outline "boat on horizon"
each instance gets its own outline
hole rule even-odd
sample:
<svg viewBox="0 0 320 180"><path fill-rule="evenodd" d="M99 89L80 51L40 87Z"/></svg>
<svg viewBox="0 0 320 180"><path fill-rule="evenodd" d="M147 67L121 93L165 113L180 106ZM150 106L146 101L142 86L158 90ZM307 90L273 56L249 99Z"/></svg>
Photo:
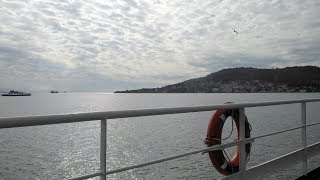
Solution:
<svg viewBox="0 0 320 180"><path fill-rule="evenodd" d="M33 94L29 93L26 93L12 90L8 93L4 94L1 95L4 96L30 96Z"/></svg>

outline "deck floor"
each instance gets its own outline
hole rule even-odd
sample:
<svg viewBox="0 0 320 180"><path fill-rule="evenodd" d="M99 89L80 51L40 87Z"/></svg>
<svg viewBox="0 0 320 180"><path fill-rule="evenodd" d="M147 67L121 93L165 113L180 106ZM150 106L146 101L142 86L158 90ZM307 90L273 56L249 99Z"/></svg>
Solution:
<svg viewBox="0 0 320 180"><path fill-rule="evenodd" d="M311 171L306 175L308 176L302 176L296 179L297 180L320 180L320 167L317 168Z"/></svg>

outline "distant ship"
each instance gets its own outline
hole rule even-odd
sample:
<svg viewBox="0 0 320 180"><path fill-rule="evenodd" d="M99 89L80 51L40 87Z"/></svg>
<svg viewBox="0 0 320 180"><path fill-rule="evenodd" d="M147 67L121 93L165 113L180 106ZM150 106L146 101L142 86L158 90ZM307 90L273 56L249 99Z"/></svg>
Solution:
<svg viewBox="0 0 320 180"><path fill-rule="evenodd" d="M12 90L10 92L6 94L2 94L2 96L31 96L31 93L26 93Z"/></svg>

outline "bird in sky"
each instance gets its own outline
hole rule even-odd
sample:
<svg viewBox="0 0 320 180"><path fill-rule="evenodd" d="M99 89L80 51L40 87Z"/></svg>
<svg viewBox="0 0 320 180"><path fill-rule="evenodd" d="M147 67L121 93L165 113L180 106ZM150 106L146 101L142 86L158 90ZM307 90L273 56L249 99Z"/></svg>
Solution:
<svg viewBox="0 0 320 180"><path fill-rule="evenodd" d="M240 34L233 28L232 28L235 33Z"/></svg>

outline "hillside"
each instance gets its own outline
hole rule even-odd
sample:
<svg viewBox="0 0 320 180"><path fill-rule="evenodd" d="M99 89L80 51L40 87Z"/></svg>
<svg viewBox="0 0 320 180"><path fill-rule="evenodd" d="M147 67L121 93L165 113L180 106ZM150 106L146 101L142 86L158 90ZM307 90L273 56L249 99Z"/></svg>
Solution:
<svg viewBox="0 0 320 180"><path fill-rule="evenodd" d="M229 93L233 92L237 93L244 92L242 93L250 92L254 93L261 92L320 92L320 68L315 66L298 66L294 67L271 69L243 68L245 67L238 68L224 69L200 78L192 79L179 83L158 88L146 88L134 90L118 91L114 93Z"/></svg>

